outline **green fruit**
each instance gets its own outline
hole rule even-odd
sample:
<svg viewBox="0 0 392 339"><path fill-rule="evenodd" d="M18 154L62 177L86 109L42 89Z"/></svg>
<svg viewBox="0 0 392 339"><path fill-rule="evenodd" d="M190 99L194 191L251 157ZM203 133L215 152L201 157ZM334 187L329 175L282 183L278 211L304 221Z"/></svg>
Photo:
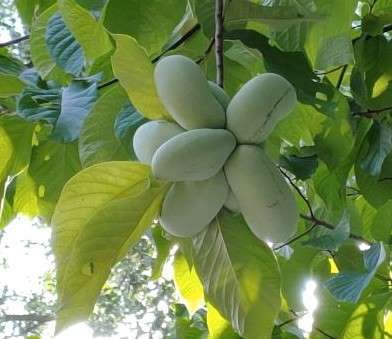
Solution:
<svg viewBox="0 0 392 339"><path fill-rule="evenodd" d="M229 189L223 171L221 171L211 178L202 181L184 182L178 182L173 185L168 192L164 200L160 217L160 221L163 228L169 233L178 237L192 237L204 229L212 220L217 214L222 207L227 197Z"/></svg>
<svg viewBox="0 0 392 339"><path fill-rule="evenodd" d="M221 129L198 129L185 132L178 135L166 142L156 151L152 160L152 171L156 178L171 181L185 181L204 180L213 176L220 170L229 156L236 146L236 141L233 135L229 131Z"/></svg>
<svg viewBox="0 0 392 339"><path fill-rule="evenodd" d="M223 206L232 212L236 213L240 212L240 209L237 198L235 196L232 190L230 189L227 199L224 204L225 205Z"/></svg>
<svg viewBox="0 0 392 339"><path fill-rule="evenodd" d="M225 111L226 111L227 108L231 99L230 98L226 92L219 86L214 82L210 81L208 81L208 84L211 92L214 96L215 98L220 104Z"/></svg>
<svg viewBox="0 0 392 339"><path fill-rule="evenodd" d="M185 130L175 123L171 123L166 121L150 121L140 126L136 131L133 138L133 145L134 151L139 161L146 164L151 164L152 159L154 154L159 147L164 143L173 137L181 133L185 132Z"/></svg>
<svg viewBox="0 0 392 339"><path fill-rule="evenodd" d="M247 223L254 234L260 239L276 243L285 241L295 233L298 219L298 212L294 196L290 188L281 174L262 149L256 146L248 145L240 145L228 160L225 166L225 172L227 180L237 199L242 213Z"/></svg>
<svg viewBox="0 0 392 339"><path fill-rule="evenodd" d="M222 128L225 124L225 113L221 106L211 93L208 83L200 67L190 59L186 57L178 55L174 55L163 58L159 61L155 69L155 82L158 94L163 104L174 119L180 125L186 129L213 128Z"/></svg>
<svg viewBox="0 0 392 339"><path fill-rule="evenodd" d="M272 131L278 122L294 109L296 102L296 92L292 85L285 79L277 74L269 73L265 73L254 78L246 83L237 93L231 101L227 109L227 127L236 136L239 143L246 144L257 144L263 142Z"/></svg>

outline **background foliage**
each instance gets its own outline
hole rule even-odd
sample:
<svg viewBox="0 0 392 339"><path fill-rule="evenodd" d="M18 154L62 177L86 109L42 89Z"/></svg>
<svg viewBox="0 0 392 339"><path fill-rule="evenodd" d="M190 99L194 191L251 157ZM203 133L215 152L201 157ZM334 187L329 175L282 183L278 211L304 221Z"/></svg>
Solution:
<svg viewBox="0 0 392 339"><path fill-rule="evenodd" d="M158 277L172 247L178 248L174 261L176 287L186 304L174 307L175 325L170 335L179 338L302 338L297 320L307 317L313 319L313 327L305 334L311 338L384 338L392 335L390 315L390 264L392 173L392 2L388 0L266 0L262 1L226 0L224 55L225 89L232 96L249 78L266 71L281 74L295 86L299 100L296 110L279 125L264 146L293 186L301 212L298 235L284 244L265 245L251 234L241 216L224 212L201 234L186 241L169 237L157 225L152 232L158 255L153 276ZM99 293L105 297L105 283L113 266L125 256L134 265L142 260L127 253L154 221L168 184L154 180L148 167L136 163L130 140L136 128L148 119L165 119L168 115L157 98L152 76L155 62L165 54L184 54L199 63L208 78L215 79L213 24L215 3L211 0L133 1L108 0L18 0L14 3L29 34L27 52L16 52L5 43L0 50L0 224L3 228L18 214L41 218L53 228L53 247L57 268L57 329L61 330L75 322L89 317ZM301 299L301 293L310 278L317 282L318 309L308 308ZM112 308L109 312L119 319L125 311ZM128 302L137 300L135 291Z"/></svg>

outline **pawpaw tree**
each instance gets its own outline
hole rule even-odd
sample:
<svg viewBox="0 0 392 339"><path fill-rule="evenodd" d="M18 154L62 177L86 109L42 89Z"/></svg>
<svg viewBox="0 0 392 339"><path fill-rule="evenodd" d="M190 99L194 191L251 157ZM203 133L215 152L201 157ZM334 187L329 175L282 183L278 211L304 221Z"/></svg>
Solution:
<svg viewBox="0 0 392 339"><path fill-rule="evenodd" d="M262 0L170 0L166 1L118 0L16 0L16 6L30 34L0 45L0 224L3 229L18 214L42 218L52 229L52 245L55 256L58 305L56 322L57 332L88 318L112 268L142 236L151 229L169 244L157 259L164 263L174 248L184 262L177 286L191 314L199 304L207 311L208 338L383 338L392 337L390 251L392 228L392 1L388 0ZM311 280L316 286L313 290L319 306L311 307L302 293ZM13 45L27 40L29 60L13 52ZM187 329L178 338L200 338L200 332ZM304 318L310 324L304 334Z"/></svg>

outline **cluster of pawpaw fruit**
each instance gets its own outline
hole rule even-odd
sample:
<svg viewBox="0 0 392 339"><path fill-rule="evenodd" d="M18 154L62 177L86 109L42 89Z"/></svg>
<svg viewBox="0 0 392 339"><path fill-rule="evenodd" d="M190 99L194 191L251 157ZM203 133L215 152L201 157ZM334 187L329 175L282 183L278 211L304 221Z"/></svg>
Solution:
<svg viewBox="0 0 392 339"><path fill-rule="evenodd" d="M222 88L207 80L199 66L190 59L178 54L162 58L156 66L154 75L157 92L163 104L174 121L151 121L139 127L134 136L133 145L137 158L143 163L151 165L153 174L158 179L173 182L163 202L160 217L161 226L170 234L180 237L192 237L207 227L217 214L224 207L235 213L242 213L244 218L252 232L260 239L276 243L285 241L295 233L298 216L298 212L292 191L277 168L268 157L260 145L269 135L277 123L291 111L296 103L296 93L293 87L287 80L276 74L266 73L255 77L245 84L231 100Z"/></svg>

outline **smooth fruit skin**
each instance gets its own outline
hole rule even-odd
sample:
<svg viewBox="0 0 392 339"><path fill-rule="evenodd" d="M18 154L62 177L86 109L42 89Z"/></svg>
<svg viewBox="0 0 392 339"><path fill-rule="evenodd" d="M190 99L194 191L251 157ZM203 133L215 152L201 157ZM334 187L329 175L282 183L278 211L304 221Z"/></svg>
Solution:
<svg viewBox="0 0 392 339"><path fill-rule="evenodd" d="M214 96L215 98L220 104L224 110L225 112L227 108L231 99L230 98L226 92L219 86L214 82L210 81L208 81L208 84L211 92Z"/></svg>
<svg viewBox="0 0 392 339"><path fill-rule="evenodd" d="M152 159L154 154L159 147L164 143L173 137L181 133L185 132L185 130L175 123L160 120L148 122L140 126L136 131L133 138L133 148L136 155L139 161L146 164L151 164Z"/></svg>
<svg viewBox="0 0 392 339"><path fill-rule="evenodd" d="M296 232L299 215L294 196L290 188L281 174L262 149L257 146L251 145L240 145L228 160L224 168L227 180L230 186L238 200L241 212L253 233L260 239L275 243L284 242Z"/></svg>
<svg viewBox="0 0 392 339"><path fill-rule="evenodd" d="M158 94L164 106L176 122L184 128L189 130L203 128L223 128L225 124L225 113L222 107L211 93L207 80L200 67L192 60L186 57L178 55L173 55L161 59L156 66L154 74L155 82Z"/></svg>
<svg viewBox="0 0 392 339"><path fill-rule="evenodd" d="M294 87L285 79L277 74L269 73L256 76L246 83L237 93L231 101L227 109L227 127L236 137L240 144L258 144L264 141L269 135L279 121L285 117L294 109L297 99Z"/></svg>
<svg viewBox="0 0 392 339"><path fill-rule="evenodd" d="M198 129L182 133L174 137L160 146L153 156L152 163L152 171L155 177L162 180L173 181L191 181L204 180L209 178L216 174L223 166L225 162L236 146L236 141L233 135L229 131L221 129Z"/></svg>
<svg viewBox="0 0 392 339"><path fill-rule="evenodd" d="M213 219L222 207L227 197L229 189L223 171L221 171L211 178L203 181L183 182L178 182L173 185L168 192L163 202L160 219L162 227L169 233L178 237L192 237L204 229Z"/></svg>
<svg viewBox="0 0 392 339"><path fill-rule="evenodd" d="M230 188L228 196L224 204L224 207L234 213L236 213L240 212L240 209L238 201L234 194L232 190Z"/></svg>

